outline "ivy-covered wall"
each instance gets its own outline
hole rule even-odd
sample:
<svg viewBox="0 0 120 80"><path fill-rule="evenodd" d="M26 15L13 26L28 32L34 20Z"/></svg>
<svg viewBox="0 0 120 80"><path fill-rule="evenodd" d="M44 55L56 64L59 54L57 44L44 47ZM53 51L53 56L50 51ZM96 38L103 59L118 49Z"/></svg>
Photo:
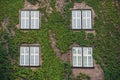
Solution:
<svg viewBox="0 0 120 80"><path fill-rule="evenodd" d="M0 71L1 75L0 76L0 80L20 80L21 78L27 80L65 80L65 73L69 73L69 80L71 79L71 69L69 63L64 63L57 57L56 56L51 46L49 35L48 31L51 30L54 34L55 32L55 37L57 41L57 47L60 49L61 53L65 53L69 50L69 46L74 43L85 46L94 45L94 57L97 61L102 67L104 71L105 75L105 80L119 80L120 78L120 66L119 68L120 62L120 54L119 56L120 50L119 51L120 41L120 27L119 29L120 21L120 14L118 9L117 8L115 3L111 0L98 0L85 0L86 4L92 7L93 7L94 10L97 16L96 15L95 21L94 28L96 32L96 37L91 34L88 35L88 39L86 39L85 32L84 30L77 31L77 32L70 29L70 25L71 13L70 8L72 8L75 1L76 2L82 2L82 0L71 0L71 2L67 2L64 7L64 12L62 13L56 11L55 8L55 0L50 0L50 4L54 10L51 14L47 14L45 11L46 8L39 8L40 12L44 14L42 17L41 22L41 26L42 26L40 30L29 30L25 32L14 27L17 25L19 21L19 11L24 5L24 0L0 0L0 21L3 21L3 19L7 18L9 19L9 23L7 27L8 30L5 29L4 32L1 24L0 27L0 38L1 36L0 43ZM19 45L25 43L31 43L29 44L35 43L39 43L41 46L42 54L42 58L43 62L41 67L36 69L35 71L30 68L27 68L19 67ZM4 46L7 42L8 44L9 51L7 54L7 50L4 47ZM15 32L15 36L11 36L11 29ZM27 1L32 1L33 4L35 4L34 0L29 0ZM13 64L10 62L14 61L14 63ZM4 40L6 40L6 43L4 43ZM46 19L47 17L47 21L46 23Z"/></svg>

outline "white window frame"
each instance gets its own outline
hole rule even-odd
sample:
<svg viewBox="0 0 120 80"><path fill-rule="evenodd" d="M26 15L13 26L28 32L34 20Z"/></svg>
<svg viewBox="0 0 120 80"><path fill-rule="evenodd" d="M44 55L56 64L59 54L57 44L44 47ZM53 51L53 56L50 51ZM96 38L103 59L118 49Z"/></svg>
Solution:
<svg viewBox="0 0 120 80"><path fill-rule="evenodd" d="M83 58L86 57L87 57L87 58L86 62L87 61L85 66L84 64L84 60L83 63L83 67L93 67L93 56L92 55L93 51L91 47L83 47ZM91 62L87 59L90 57L91 57ZM91 53L89 53L89 48L90 50ZM90 62L92 65L89 65ZM85 51L86 48L87 51Z"/></svg>
<svg viewBox="0 0 120 80"><path fill-rule="evenodd" d="M87 9L81 9L81 10L72 10L72 29L84 29L87 30L87 29L92 29L92 11L88 9L88 10ZM77 16L79 11L80 12L80 16L79 17ZM80 23L79 22L80 26L78 26L78 20L80 20ZM84 18L83 13L85 13L86 16ZM90 16L87 16L89 14ZM85 19L85 22L84 22ZM91 21L89 22L89 21ZM74 22L76 22L74 23ZM84 24L84 23L86 23ZM89 23L89 25L88 24ZM90 14L89 13L90 13ZM85 26L84 26L85 25Z"/></svg>
<svg viewBox="0 0 120 80"><path fill-rule="evenodd" d="M40 29L40 12L36 10L23 10L19 13L21 14L20 18L21 16L20 21L20 29ZM28 16L30 17L27 17L26 13L30 14ZM34 17L31 15L34 14ZM22 15L25 15L23 18ZM23 26L23 22L24 24L25 26ZM27 24L29 26L26 27ZM38 17L36 17L37 14ZM28 23L25 22L29 21L28 22ZM33 24L32 22L33 20ZM36 14L36 15L35 16L35 14ZM26 21L23 21L24 20ZM37 23L37 24L36 25L36 23ZM32 26L33 25L35 26Z"/></svg>
<svg viewBox="0 0 120 80"><path fill-rule="evenodd" d="M74 47L72 48L73 57L76 57L76 64L74 66L74 60L73 62L73 66L76 67L82 67L82 48L80 47ZM81 62L78 61L78 57L81 57ZM81 50L81 54L79 54L78 50ZM73 50L75 50L76 53L73 53L74 51ZM81 65L78 64L81 63Z"/></svg>
<svg viewBox="0 0 120 80"><path fill-rule="evenodd" d="M83 13L85 13L85 17L82 16L82 29L92 29L92 25L91 24L92 23L91 15L92 13L91 13L91 10L82 10L82 15L83 15ZM90 25L88 25L88 20L90 21ZM90 16L87 16L88 14L90 15ZM85 24L84 24L84 20L85 20ZM89 14L90 11L90 14ZM86 25L84 26L84 25ZM83 25L84 24L84 25Z"/></svg>
<svg viewBox="0 0 120 80"><path fill-rule="evenodd" d="M38 46L21 46L20 49L20 66L32 66L30 67L35 66L40 66L40 47ZM28 59L28 64L25 64L26 60L25 62L25 56L28 55L29 59L28 57L29 61ZM34 64L32 64L31 63L31 56L35 56L34 57ZM34 48L34 54L31 53L31 48ZM23 55L24 57L24 62L23 63L21 62L22 60L21 61ZM26 47L28 50L27 55L26 53L25 55L25 51ZM38 57L38 62L37 60L38 64L35 64L36 63L36 58L35 57ZM38 52L36 55L35 52L36 54L35 49L38 49L37 53ZM22 53L22 49L23 51L24 53Z"/></svg>
<svg viewBox="0 0 120 80"><path fill-rule="evenodd" d="M26 52L26 49L28 49L28 51L29 51L29 47L20 47L20 65L23 66L29 66L29 57L28 60L28 64L26 64L26 56L30 57L29 56L29 53L30 52ZM24 56L23 59L24 57L24 62L22 64L22 59L21 61L22 57L23 56ZM22 52L23 49L23 54Z"/></svg>
<svg viewBox="0 0 120 80"><path fill-rule="evenodd" d="M82 14L80 10L73 10L72 13L72 29L81 29L81 14ZM78 20L80 20L79 24L80 22L80 24L79 28L78 26ZM80 14L78 18L78 16L79 12ZM74 23L75 20L75 25ZM75 16L74 17L74 15L75 15Z"/></svg>
<svg viewBox="0 0 120 80"><path fill-rule="evenodd" d="M39 57L40 59L39 54L39 47L34 47L30 47L30 66L39 66L39 59L40 61ZM31 64L31 56L35 57L34 58L34 62L35 63ZM38 64L34 64L36 63L36 55L38 58ZM34 49L32 54L31 49L32 48ZM38 53L36 53L36 49L38 49Z"/></svg>
<svg viewBox="0 0 120 80"><path fill-rule="evenodd" d="M73 67L93 67L94 65L93 65L93 55L92 54L93 54L93 48L92 47L74 47L72 48L72 65ZM84 57L87 57L87 59L86 59L87 61L86 61L87 65L84 65L84 63L85 61L84 61ZM81 54L78 54L77 50L78 51L78 49L81 49ZM80 62L78 61L78 56L81 56L81 59ZM88 60L88 57L91 57L91 62ZM74 57L76 57L76 62L74 62L73 58L74 59ZM74 49L76 51L76 54L74 53ZM78 65L78 63L81 63L81 65ZM74 63L76 63L75 65ZM91 64L90 66L89 64ZM90 51L89 50L90 50ZM89 52L90 52L90 53Z"/></svg>
<svg viewBox="0 0 120 80"><path fill-rule="evenodd" d="M34 26L29 27L32 29L39 29L39 15L40 17L39 11L31 11L31 24L30 22L31 26L33 24ZM36 26L36 25L35 21L36 23L38 19L38 26ZM32 14L34 14L34 16L33 18ZM34 20L34 21L32 24L32 20ZM37 14L38 17L36 17Z"/></svg>
<svg viewBox="0 0 120 80"><path fill-rule="evenodd" d="M30 15L29 11L21 11L21 27L19 28L24 29L29 29L30 25L29 23L30 19L29 15ZM23 16L24 14L24 18ZM27 22L28 20L28 24ZM24 23L24 27L23 25ZM27 14L28 14L28 15L27 16ZM28 26L27 27L27 25L28 25Z"/></svg>

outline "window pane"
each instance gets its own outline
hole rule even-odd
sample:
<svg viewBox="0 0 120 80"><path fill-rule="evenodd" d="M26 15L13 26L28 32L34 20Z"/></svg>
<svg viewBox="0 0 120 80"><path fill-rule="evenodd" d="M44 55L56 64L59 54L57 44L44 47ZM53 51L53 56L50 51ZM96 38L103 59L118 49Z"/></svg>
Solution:
<svg viewBox="0 0 120 80"><path fill-rule="evenodd" d="M84 67L93 67L93 63L92 52L92 47L84 47L83 50L83 59Z"/></svg>
<svg viewBox="0 0 120 80"><path fill-rule="evenodd" d="M30 47L30 52L31 50L30 55L31 55L30 58L30 65L33 66L38 66L39 64L39 47Z"/></svg>
<svg viewBox="0 0 120 80"><path fill-rule="evenodd" d="M87 20L87 28L90 29L91 29L91 22L90 18L88 19Z"/></svg>
<svg viewBox="0 0 120 80"><path fill-rule="evenodd" d="M88 54L88 49L89 48L85 47L83 49L83 56L87 56Z"/></svg>
<svg viewBox="0 0 120 80"><path fill-rule="evenodd" d="M72 11L72 17L76 17L76 11Z"/></svg>
<svg viewBox="0 0 120 80"><path fill-rule="evenodd" d="M81 29L81 19L77 19L77 29Z"/></svg>
<svg viewBox="0 0 120 80"><path fill-rule="evenodd" d="M91 11L89 9L87 12L87 17L91 17Z"/></svg>
<svg viewBox="0 0 120 80"><path fill-rule="evenodd" d="M29 65L29 55L25 55L25 65Z"/></svg>
<svg viewBox="0 0 120 80"><path fill-rule="evenodd" d="M83 56L83 66L86 67L87 67L87 56Z"/></svg>
<svg viewBox="0 0 120 80"><path fill-rule="evenodd" d="M39 64L39 56L37 54L35 57L35 65L38 66Z"/></svg>
<svg viewBox="0 0 120 80"><path fill-rule="evenodd" d="M92 56L88 56L88 66L92 67L93 65L93 63Z"/></svg>
<svg viewBox="0 0 120 80"><path fill-rule="evenodd" d="M31 11L31 29L39 29L39 11Z"/></svg>
<svg viewBox="0 0 120 80"><path fill-rule="evenodd" d="M20 65L27 66L29 65L29 47L20 47Z"/></svg>
<svg viewBox="0 0 120 80"><path fill-rule="evenodd" d="M77 11L77 17L81 18L81 11Z"/></svg>
<svg viewBox="0 0 120 80"><path fill-rule="evenodd" d="M82 29L86 29L86 19L84 19L86 18L82 19Z"/></svg>
<svg viewBox="0 0 120 80"><path fill-rule="evenodd" d="M25 11L26 13L26 17L29 18L29 11Z"/></svg>
<svg viewBox="0 0 120 80"><path fill-rule="evenodd" d="M35 17L38 18L39 16L39 11L35 11Z"/></svg>
<svg viewBox="0 0 120 80"><path fill-rule="evenodd" d="M34 47L30 47L30 54L34 55L35 51Z"/></svg>
<svg viewBox="0 0 120 80"><path fill-rule="evenodd" d="M30 55L30 65L33 66L34 66L34 55Z"/></svg>
<svg viewBox="0 0 120 80"><path fill-rule="evenodd" d="M82 49L80 47L78 50L78 54L82 54Z"/></svg>
<svg viewBox="0 0 120 80"><path fill-rule="evenodd" d="M24 55L20 55L20 65L24 65Z"/></svg>
<svg viewBox="0 0 120 80"><path fill-rule="evenodd" d="M39 19L36 19L36 21L35 19L36 29L39 29Z"/></svg>
<svg viewBox="0 0 120 80"><path fill-rule="evenodd" d="M82 65L82 57L80 56L78 56L78 66L81 67Z"/></svg>
<svg viewBox="0 0 120 80"><path fill-rule="evenodd" d="M89 10L83 10L82 13L82 25L83 29L92 29L91 24L91 11Z"/></svg>
<svg viewBox="0 0 120 80"><path fill-rule="evenodd" d="M72 28L75 29L76 27L76 19L72 19Z"/></svg>
<svg viewBox="0 0 120 80"><path fill-rule="evenodd" d="M25 17L25 11L21 11L21 17Z"/></svg>
<svg viewBox="0 0 120 80"><path fill-rule="evenodd" d="M82 12L82 17L86 17L86 11L84 9Z"/></svg>
<svg viewBox="0 0 120 80"><path fill-rule="evenodd" d="M35 49L35 54L39 55L39 47L34 47Z"/></svg>
<svg viewBox="0 0 120 80"><path fill-rule="evenodd" d="M72 11L72 29L81 29L81 11L79 10L75 10L77 11Z"/></svg>
<svg viewBox="0 0 120 80"><path fill-rule="evenodd" d="M76 49L71 50L74 51L71 53L76 54Z"/></svg>
<svg viewBox="0 0 120 80"><path fill-rule="evenodd" d="M25 47L24 50L25 48L24 53L28 55L29 55L29 47Z"/></svg>
<svg viewBox="0 0 120 80"><path fill-rule="evenodd" d="M76 66L77 64L76 56L73 56L73 66Z"/></svg>
<svg viewBox="0 0 120 80"><path fill-rule="evenodd" d="M21 11L21 29L29 29L29 11Z"/></svg>
<svg viewBox="0 0 120 80"><path fill-rule="evenodd" d="M24 47L20 47L20 54L24 54Z"/></svg>
<svg viewBox="0 0 120 80"><path fill-rule="evenodd" d="M92 56L92 48L88 48L88 54L91 54Z"/></svg>

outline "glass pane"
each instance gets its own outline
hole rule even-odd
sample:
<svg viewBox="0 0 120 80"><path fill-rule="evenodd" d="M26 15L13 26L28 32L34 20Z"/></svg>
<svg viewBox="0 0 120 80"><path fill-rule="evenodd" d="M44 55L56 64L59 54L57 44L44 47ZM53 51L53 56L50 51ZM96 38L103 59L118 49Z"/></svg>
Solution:
<svg viewBox="0 0 120 80"><path fill-rule="evenodd" d="M39 19L35 19L36 29L39 29Z"/></svg>
<svg viewBox="0 0 120 80"><path fill-rule="evenodd" d="M33 18L32 20L31 18L31 29L34 29L35 24L33 23L35 23Z"/></svg>
<svg viewBox="0 0 120 80"><path fill-rule="evenodd" d="M24 28L25 26L25 22L26 20L25 19L21 19L21 28Z"/></svg>
<svg viewBox="0 0 120 80"><path fill-rule="evenodd" d="M32 65L33 67L34 63L34 55L31 55L30 58L30 65Z"/></svg>
<svg viewBox="0 0 120 80"><path fill-rule="evenodd" d="M78 50L78 54L82 54L82 49L80 47Z"/></svg>
<svg viewBox="0 0 120 80"><path fill-rule="evenodd" d="M37 54L35 57L35 65L38 66L39 64L39 56Z"/></svg>
<svg viewBox="0 0 120 80"><path fill-rule="evenodd" d="M81 11L77 11L77 17L81 18Z"/></svg>
<svg viewBox="0 0 120 80"><path fill-rule="evenodd" d="M20 54L23 54L24 52L24 47L20 47Z"/></svg>
<svg viewBox="0 0 120 80"><path fill-rule="evenodd" d="M86 11L83 10L82 13L82 17L85 17L86 19Z"/></svg>
<svg viewBox="0 0 120 80"><path fill-rule="evenodd" d="M29 19L26 19L26 29L29 29Z"/></svg>
<svg viewBox="0 0 120 80"><path fill-rule="evenodd" d="M72 28L75 29L76 27L76 19L72 19Z"/></svg>
<svg viewBox="0 0 120 80"><path fill-rule="evenodd" d="M30 47L30 54L32 54L32 56L35 52L35 51L34 47Z"/></svg>
<svg viewBox="0 0 120 80"><path fill-rule="evenodd" d="M34 11L31 11L31 29L35 29L35 15Z"/></svg>
<svg viewBox="0 0 120 80"><path fill-rule="evenodd" d="M24 65L24 55L20 55L20 65Z"/></svg>
<svg viewBox="0 0 120 80"><path fill-rule="evenodd" d="M23 12L21 12L21 28L24 28L25 26L25 19L24 19L25 17L25 13Z"/></svg>
<svg viewBox="0 0 120 80"><path fill-rule="evenodd" d="M35 17L38 18L39 18L39 11L35 11Z"/></svg>
<svg viewBox="0 0 120 80"><path fill-rule="evenodd" d="M88 48L88 54L92 54L92 48Z"/></svg>
<svg viewBox="0 0 120 80"><path fill-rule="evenodd" d="M76 60L77 62L76 57L76 56L73 56L73 66L76 66L77 64Z"/></svg>
<svg viewBox="0 0 120 80"><path fill-rule="evenodd" d="M81 19L77 19L77 29L81 29Z"/></svg>
<svg viewBox="0 0 120 80"><path fill-rule="evenodd" d="M89 9L87 12L87 17L91 17L91 11Z"/></svg>
<svg viewBox="0 0 120 80"><path fill-rule="evenodd" d="M85 29L86 29L86 19L82 19L82 28Z"/></svg>
<svg viewBox="0 0 120 80"><path fill-rule="evenodd" d="M80 56L78 56L78 64L81 68L82 64L82 57Z"/></svg>
<svg viewBox="0 0 120 80"><path fill-rule="evenodd" d="M39 47L35 47L35 54L39 55Z"/></svg>
<svg viewBox="0 0 120 80"><path fill-rule="evenodd" d="M23 52L28 55L29 55L29 47L24 47L25 51Z"/></svg>
<svg viewBox="0 0 120 80"><path fill-rule="evenodd" d="M71 53L76 54L76 49L71 50L74 51Z"/></svg>
<svg viewBox="0 0 120 80"><path fill-rule="evenodd" d="M88 48L83 48L83 56L88 55Z"/></svg>
<svg viewBox="0 0 120 80"><path fill-rule="evenodd" d="M83 66L86 67L87 65L87 56L83 56Z"/></svg>
<svg viewBox="0 0 120 80"><path fill-rule="evenodd" d="M29 29L29 11L21 11L21 29Z"/></svg>
<svg viewBox="0 0 120 80"><path fill-rule="evenodd" d="M29 11L26 11L26 17L29 18Z"/></svg>
<svg viewBox="0 0 120 80"><path fill-rule="evenodd" d="M25 55L25 65L29 65L29 55Z"/></svg>
<svg viewBox="0 0 120 80"><path fill-rule="evenodd" d="M91 29L91 19L89 19L91 18L87 19L87 28L90 29Z"/></svg>
<svg viewBox="0 0 120 80"><path fill-rule="evenodd" d="M31 18L34 18L34 11L31 11Z"/></svg>
<svg viewBox="0 0 120 80"><path fill-rule="evenodd" d="M88 56L88 64L90 68L91 66L92 68L93 64L92 56Z"/></svg>
<svg viewBox="0 0 120 80"><path fill-rule="evenodd" d="M31 29L39 29L39 11L31 11Z"/></svg>
<svg viewBox="0 0 120 80"><path fill-rule="evenodd" d="M76 11L72 11L72 17L76 17Z"/></svg>

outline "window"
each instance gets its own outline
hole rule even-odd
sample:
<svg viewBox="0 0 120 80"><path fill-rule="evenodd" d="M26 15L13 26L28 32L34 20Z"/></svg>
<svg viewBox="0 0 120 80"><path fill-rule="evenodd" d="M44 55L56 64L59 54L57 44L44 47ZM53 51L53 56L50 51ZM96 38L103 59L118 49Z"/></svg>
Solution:
<svg viewBox="0 0 120 80"><path fill-rule="evenodd" d="M24 29L39 29L39 11L21 11L21 27L19 28Z"/></svg>
<svg viewBox="0 0 120 80"><path fill-rule="evenodd" d="M72 50L73 57L72 55L73 63L73 67L93 67L93 60L92 51L92 47L73 47Z"/></svg>
<svg viewBox="0 0 120 80"><path fill-rule="evenodd" d="M92 24L91 21L92 23L91 18L91 10L73 10L72 13L72 29L92 29Z"/></svg>
<svg viewBox="0 0 120 80"><path fill-rule="evenodd" d="M35 46L29 46L31 47L27 46L21 46L20 49L20 66L39 66L40 64L39 60L40 62L39 56L40 58L39 53L39 47Z"/></svg>
<svg viewBox="0 0 120 80"><path fill-rule="evenodd" d="M79 10L80 11L75 10L73 11L72 12L72 28L75 29L81 29L81 11Z"/></svg>

